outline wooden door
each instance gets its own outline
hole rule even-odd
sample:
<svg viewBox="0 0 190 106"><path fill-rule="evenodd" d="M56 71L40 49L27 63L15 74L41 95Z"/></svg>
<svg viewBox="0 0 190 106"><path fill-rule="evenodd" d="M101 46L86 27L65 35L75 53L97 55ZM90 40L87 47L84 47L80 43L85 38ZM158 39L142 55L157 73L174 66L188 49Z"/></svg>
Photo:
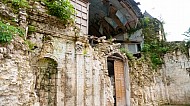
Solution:
<svg viewBox="0 0 190 106"><path fill-rule="evenodd" d="M115 84L116 98L116 106L126 106L126 93L125 88L124 73L124 66L123 62L119 60L115 60L114 62L114 66L115 80Z"/></svg>

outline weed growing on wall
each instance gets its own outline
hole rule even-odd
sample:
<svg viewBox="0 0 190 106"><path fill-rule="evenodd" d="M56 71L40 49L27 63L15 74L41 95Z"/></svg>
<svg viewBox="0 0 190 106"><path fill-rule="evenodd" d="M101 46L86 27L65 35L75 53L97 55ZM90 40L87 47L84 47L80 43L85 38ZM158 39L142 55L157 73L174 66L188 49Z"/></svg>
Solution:
<svg viewBox="0 0 190 106"><path fill-rule="evenodd" d="M25 44L29 47L29 51L32 51L36 45L36 44L33 43L29 40L25 40Z"/></svg>
<svg viewBox="0 0 190 106"><path fill-rule="evenodd" d="M143 30L143 34L145 39L145 42L143 46L142 51L143 54L145 59L150 59L152 66L154 69L159 68L164 62L163 58L164 54L166 54L169 50L170 49L166 46L165 35L163 29L163 25L162 25L163 23L158 20L154 18L150 18L146 17L145 18L141 20ZM162 33L160 34L157 32L162 31ZM161 38L163 39L160 39Z"/></svg>
<svg viewBox="0 0 190 106"><path fill-rule="evenodd" d="M13 9L13 11L17 13L19 8L25 8L29 7L28 1L26 0L2 0L3 3L8 5L9 6Z"/></svg>
<svg viewBox="0 0 190 106"><path fill-rule="evenodd" d="M36 32L36 30L35 26L29 25L28 26L28 34L33 34L31 33Z"/></svg>
<svg viewBox="0 0 190 106"><path fill-rule="evenodd" d="M13 39L14 36L18 34L18 35L23 36L24 34L24 33L21 29L11 25L3 23L4 22L0 21L0 43L4 43L9 42Z"/></svg>
<svg viewBox="0 0 190 106"><path fill-rule="evenodd" d="M45 1L45 2L47 5L49 12L49 14L57 17L61 19L62 20L66 21L73 20L72 17L72 16L75 12L73 5L71 4L69 0L54 0L52 1Z"/></svg>
<svg viewBox="0 0 190 106"><path fill-rule="evenodd" d="M28 1L24 0L8 0L11 1L13 6L21 8L30 6L28 5Z"/></svg>
<svg viewBox="0 0 190 106"><path fill-rule="evenodd" d="M157 42L152 43L154 42L150 43L144 44L142 51L142 52L144 55L144 57L145 59L150 58L152 65L152 66L154 69L160 67L164 62L163 58L164 54L166 54L169 50L170 49L162 44L163 43Z"/></svg>
<svg viewBox="0 0 190 106"><path fill-rule="evenodd" d="M129 60L133 60L134 58L133 54L128 51L124 48L120 48L120 52L125 54Z"/></svg>

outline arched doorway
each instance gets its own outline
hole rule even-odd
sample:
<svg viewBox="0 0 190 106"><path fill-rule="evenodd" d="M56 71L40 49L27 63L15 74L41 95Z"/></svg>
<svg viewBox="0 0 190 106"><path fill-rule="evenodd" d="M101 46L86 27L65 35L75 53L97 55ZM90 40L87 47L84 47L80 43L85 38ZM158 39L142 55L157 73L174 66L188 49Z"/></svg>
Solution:
<svg viewBox="0 0 190 106"><path fill-rule="evenodd" d="M36 93L39 98L39 100L40 106L56 106L56 101L57 89L56 91L57 87L56 81L57 73L57 62L50 58L41 58L43 59L39 59L36 63L36 80L35 87Z"/></svg>
<svg viewBox="0 0 190 106"><path fill-rule="evenodd" d="M112 55L107 58L107 63L108 71L112 86L113 90L113 96L115 101L114 106L126 106L126 93L125 78L126 75L125 74L124 62L122 57L117 54Z"/></svg>

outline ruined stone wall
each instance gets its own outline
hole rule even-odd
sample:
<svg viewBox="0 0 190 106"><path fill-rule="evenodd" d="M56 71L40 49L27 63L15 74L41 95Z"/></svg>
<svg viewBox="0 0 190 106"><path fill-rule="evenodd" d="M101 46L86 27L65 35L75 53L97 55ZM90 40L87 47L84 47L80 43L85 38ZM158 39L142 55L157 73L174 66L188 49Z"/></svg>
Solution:
<svg viewBox="0 0 190 106"><path fill-rule="evenodd" d="M51 40L45 42L41 42L41 38L46 35L34 33L30 39L31 42L37 44L38 49L33 50L31 54L29 51L19 50L14 50L15 46L11 43L5 47L0 47L1 53L1 74L1 96L0 103L1 105L12 106L13 104L17 106L25 105L34 106L38 106L47 105L40 99L38 89L36 89L38 77L38 72L40 75L39 65L39 61L44 58L48 58L54 60L57 64L57 68L56 85L55 89L54 89L57 93L56 97L57 97L56 101L58 106L79 106L83 105L88 106L110 106L114 104L113 96L111 92L111 82L108 76L107 67L107 56L111 54L107 53L107 48L103 49L98 47L95 51L87 45L81 41L76 42L71 40L59 38L53 38L53 36ZM9 48L11 48L13 53L9 53ZM43 68L45 63L41 62ZM109 51L111 47L107 46ZM103 43L100 47L105 46ZM22 38L17 40L22 41ZM25 48L22 45L20 48ZM68 34L72 34L72 30L71 32Z"/></svg>
<svg viewBox="0 0 190 106"><path fill-rule="evenodd" d="M119 50L115 51L114 45L103 42L100 39L100 43L94 48L91 47L86 36L80 33L77 28L73 27L64 28L61 24L60 26L59 21L41 13L35 13L30 16L30 23L36 27L37 31L32 34L28 37L32 43L36 44L37 48L33 50L32 57L31 61L34 68L39 64L36 64L39 59L46 58L50 58L57 62L58 66L57 69L58 69L56 81L57 81L56 87L57 97L57 106L79 106L83 105L88 106L105 106L109 104L109 106L113 105L114 102L112 93L110 91L110 86L111 82L108 76L107 71L107 57L111 54ZM37 97L38 104L42 104ZM40 70L35 70L38 72Z"/></svg>
<svg viewBox="0 0 190 106"><path fill-rule="evenodd" d="M119 53L119 45L114 44L107 42L103 39L98 39L99 44L92 48L89 43L88 36L83 35L76 27L67 26L60 20L52 16L47 15L44 7L37 2L34 2L33 9L22 12L19 16L18 20L20 20L19 26L25 29L26 35L27 36L23 37L15 36L13 40L8 44L4 45L0 45L0 89L0 105L13 106L45 106L49 105L66 106L112 106L114 102L113 96L111 90L111 83L110 79L108 75L107 62L107 57L115 53ZM3 6L3 12L7 13L6 6L1 3L1 6ZM35 29L30 33L30 27ZM5 14L5 15L10 18L9 14Z"/></svg>
<svg viewBox="0 0 190 106"><path fill-rule="evenodd" d="M19 36L14 36L10 43L3 44L0 44L0 105L3 106L11 106L15 105L19 106L28 105L33 105L35 100L35 96L33 87L34 85L33 81L34 81L33 71L31 70L30 61L30 55L28 51L28 46L26 46L23 38ZM20 12L18 16L18 14L14 14L8 7L0 2L0 15L1 15L0 19L3 20L2 17L3 17L8 20L9 19L14 19L18 22L17 25L21 24L22 22L26 22L26 18L22 18L23 15L20 15L25 12Z"/></svg>
<svg viewBox="0 0 190 106"><path fill-rule="evenodd" d="M130 71L130 75L131 93L131 106L151 106L156 104L157 102L153 101L156 100L155 95L153 91L153 89L155 85L155 80L154 75L155 77L157 73L151 67L150 62L147 61L149 60L140 59L136 60L133 60L129 62Z"/></svg>
<svg viewBox="0 0 190 106"><path fill-rule="evenodd" d="M168 102L172 104L190 104L190 70L189 72L190 66L190 62L186 55L185 55L179 51L178 52L171 54L167 54L165 57L165 64L163 68L163 73L165 77L164 81L166 85L167 85L165 89L166 89L167 93Z"/></svg>
<svg viewBox="0 0 190 106"><path fill-rule="evenodd" d="M170 53L165 55L164 59L165 63L162 67L162 68L158 70L149 69L147 68L151 66L148 66L147 62L139 61L139 60L134 63L136 63L130 71L131 83L131 105L134 106L146 106L144 105L151 106L157 106L161 104L189 104L190 98L189 89L190 91L190 87L189 66L189 61L186 56L180 52L175 53L174 51L174 53Z"/></svg>
<svg viewBox="0 0 190 106"><path fill-rule="evenodd" d="M33 70L32 72L29 60L30 59L28 53L26 49L26 46L22 44L23 42L22 38L18 37L14 39L13 43L7 44L7 45L2 47L2 45L1 44L0 51L0 105L3 106L9 106L18 105L16 106L23 105L32 105L34 101L35 96L34 93L33 84L34 86L33 80L34 82Z"/></svg>

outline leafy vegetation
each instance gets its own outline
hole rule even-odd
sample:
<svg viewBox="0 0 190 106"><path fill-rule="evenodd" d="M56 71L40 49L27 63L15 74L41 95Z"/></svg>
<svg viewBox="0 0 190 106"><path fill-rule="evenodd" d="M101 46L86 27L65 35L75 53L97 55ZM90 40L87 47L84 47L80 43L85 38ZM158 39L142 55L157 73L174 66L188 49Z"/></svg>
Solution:
<svg viewBox="0 0 190 106"><path fill-rule="evenodd" d="M2 2L6 4L15 10L12 10L17 13L20 7L21 8L29 7L28 1L26 0L2 0Z"/></svg>
<svg viewBox="0 0 190 106"><path fill-rule="evenodd" d="M165 41L166 40L163 26L163 22L160 22L158 19L154 18L150 18L146 17L142 19L141 18L141 23L143 31L143 35L146 43L155 42Z"/></svg>
<svg viewBox="0 0 190 106"><path fill-rule="evenodd" d="M143 55L144 53L144 58L146 59L150 58L152 65L152 66L154 69L159 67L160 66L164 63L163 58L164 54L166 54L169 50L169 48L165 46L163 42L155 42L153 43L148 43L144 44L144 46L142 50Z"/></svg>
<svg viewBox="0 0 190 106"><path fill-rule="evenodd" d="M138 30L142 28L143 27L138 25L136 28L132 28L129 30L127 30L127 33L130 35L134 33Z"/></svg>
<svg viewBox="0 0 190 106"><path fill-rule="evenodd" d="M159 20L155 18L150 18L146 17L142 19L141 18L141 23L143 31L144 41L145 41L142 49L142 53L144 56L143 58L146 60L150 60L151 62L152 68L156 69L157 68L161 66L164 62L163 58L164 54L166 54L169 50L168 46L166 46L165 36L163 28L163 23L159 21ZM159 31L161 31L161 36L159 32Z"/></svg>
<svg viewBox="0 0 190 106"><path fill-rule="evenodd" d="M183 35L184 35L189 38L190 36L190 28L186 31L185 31Z"/></svg>
<svg viewBox="0 0 190 106"><path fill-rule="evenodd" d="M0 43L4 43L9 42L13 39L14 36L18 34L18 35L23 36L24 34L24 33L21 29L11 25L7 24L4 24L1 20L0 22Z"/></svg>
<svg viewBox="0 0 190 106"><path fill-rule="evenodd" d="M45 3L48 9L50 15L56 16L57 17L64 21L69 22L71 21L72 23L73 19L72 16L75 12L73 5L71 4L69 0L33 0L36 1L41 1ZM19 8L28 8L29 6L29 2L26 0L5 0L1 1L5 4L6 4L12 8L13 8L14 12L18 12Z"/></svg>
<svg viewBox="0 0 190 106"><path fill-rule="evenodd" d="M133 33L137 30L141 28L143 29L144 43L142 50L142 52L141 50L143 56L140 58L147 60L151 65L153 69L156 69L160 67L164 62L163 58L166 53L173 50L171 46L169 46L170 44L166 42L165 34L164 31L163 26L163 22L162 22L155 18L154 18L145 17L140 20L140 26L138 26L138 28L131 30L128 32L129 34ZM132 57L129 58L133 59ZM125 54L127 55L129 54ZM131 56L133 56L132 54ZM126 56L128 57L130 56Z"/></svg>
<svg viewBox="0 0 190 106"><path fill-rule="evenodd" d="M29 5L28 6L28 1L24 0L8 0L11 1L13 6L16 7L23 8L24 7L28 7Z"/></svg>
<svg viewBox="0 0 190 106"><path fill-rule="evenodd" d="M142 22L143 28L143 33L145 40L145 42L142 51L143 54L145 59L150 59L152 64L152 66L155 70L155 68L159 68L164 62L163 58L166 53L173 52L181 51L181 53L185 54L188 58L189 56L189 50L188 50L190 46L190 41L172 42L166 42L165 34L164 31L163 27L163 23L156 19L151 19L146 17ZM190 36L190 29L184 34L188 35L189 34ZM158 32L159 31L161 31L162 32L160 36Z"/></svg>
<svg viewBox="0 0 190 106"><path fill-rule="evenodd" d="M88 53L86 49L83 50L83 55L86 55Z"/></svg>
<svg viewBox="0 0 190 106"><path fill-rule="evenodd" d="M164 63L164 60L163 59L165 54L168 53L173 52L177 53L179 51L187 56L188 59L189 57L189 51L190 43L189 41L171 42L160 41L156 42L152 42L146 43L146 41L143 47L142 52L144 56L145 60L146 59L150 58L152 65L153 69L158 68Z"/></svg>
<svg viewBox="0 0 190 106"><path fill-rule="evenodd" d="M120 52L125 54L129 60L133 60L134 56L133 58L133 54L128 51L124 48L120 48Z"/></svg>
<svg viewBox="0 0 190 106"><path fill-rule="evenodd" d="M62 20L66 21L73 20L72 17L72 16L75 12L73 5L71 4L69 0L46 0L45 2L48 8L49 12L49 14L57 17L61 19Z"/></svg>

